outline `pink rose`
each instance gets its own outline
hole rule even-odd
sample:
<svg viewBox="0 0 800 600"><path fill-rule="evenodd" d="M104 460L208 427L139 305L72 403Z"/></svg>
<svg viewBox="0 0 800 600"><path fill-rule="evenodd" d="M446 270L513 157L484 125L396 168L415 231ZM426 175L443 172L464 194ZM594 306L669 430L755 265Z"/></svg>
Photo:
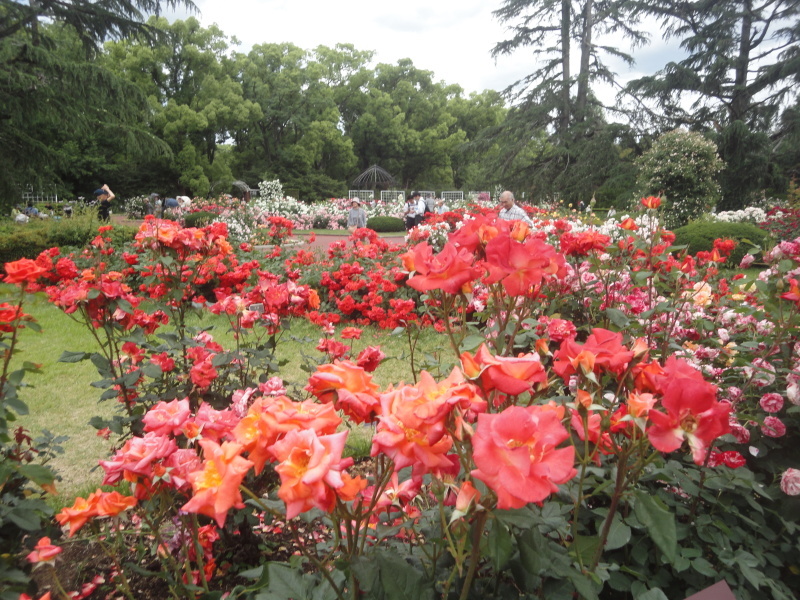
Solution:
<svg viewBox="0 0 800 600"><path fill-rule="evenodd" d="M190 409L188 397L182 400L174 400L168 403L163 401L159 402L146 413L143 419L145 427L145 431L151 431L163 436L180 434L184 424L190 416Z"/></svg>
<svg viewBox="0 0 800 600"><path fill-rule="evenodd" d="M796 383L790 383L788 386L786 391L787 397L791 403L796 405L800 405L800 386Z"/></svg>
<svg viewBox="0 0 800 600"><path fill-rule="evenodd" d="M761 397L759 404L764 411L770 413L778 413L783 407L784 401L781 395L776 393L767 393Z"/></svg>
<svg viewBox="0 0 800 600"><path fill-rule="evenodd" d="M792 496L800 495L800 470L792 468L788 468L782 475L780 486L782 491L786 494Z"/></svg>
<svg viewBox="0 0 800 600"><path fill-rule="evenodd" d="M769 416L764 419L762 426L761 424L762 433L767 436L777 438L782 437L786 432L786 427L778 417Z"/></svg>
<svg viewBox="0 0 800 600"><path fill-rule="evenodd" d="M736 439L738 443L748 443L750 439L750 433L748 429L737 423L731 423L731 433Z"/></svg>

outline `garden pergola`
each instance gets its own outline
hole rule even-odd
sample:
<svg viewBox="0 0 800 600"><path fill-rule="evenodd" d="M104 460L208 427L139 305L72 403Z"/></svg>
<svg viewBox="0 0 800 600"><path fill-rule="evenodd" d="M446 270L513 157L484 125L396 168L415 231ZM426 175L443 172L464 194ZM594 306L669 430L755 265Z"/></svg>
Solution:
<svg viewBox="0 0 800 600"><path fill-rule="evenodd" d="M380 166L373 164L352 181L352 185L356 188L363 189L369 188L376 189L383 187L391 187L397 185L394 177Z"/></svg>

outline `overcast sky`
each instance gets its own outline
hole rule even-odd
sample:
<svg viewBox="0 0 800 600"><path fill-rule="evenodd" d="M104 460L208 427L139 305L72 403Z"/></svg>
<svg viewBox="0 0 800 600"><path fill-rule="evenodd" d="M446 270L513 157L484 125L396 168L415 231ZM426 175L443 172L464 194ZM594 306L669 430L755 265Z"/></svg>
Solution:
<svg viewBox="0 0 800 600"><path fill-rule="evenodd" d="M376 51L374 62L395 63L402 58L410 58L416 67L433 72L435 81L458 84L468 93L491 89L501 91L537 67L530 53L522 48L511 56L491 57L491 48L507 36L505 28L491 13L500 6L500 0L404 0L388 2L375 0L194 0L202 13L197 17L205 27L216 23L227 36L237 36L241 43L239 51L246 52L253 44L289 42L309 51L320 45L333 46L337 43L351 43L359 50ZM663 65L665 44L656 33L654 43L636 51L637 64L633 70L620 63L612 63L622 82L654 71ZM606 40L612 45L619 44L626 53L631 50L623 40ZM596 89L603 100L610 101L614 94L609 91ZM184 19L186 13L176 15Z"/></svg>

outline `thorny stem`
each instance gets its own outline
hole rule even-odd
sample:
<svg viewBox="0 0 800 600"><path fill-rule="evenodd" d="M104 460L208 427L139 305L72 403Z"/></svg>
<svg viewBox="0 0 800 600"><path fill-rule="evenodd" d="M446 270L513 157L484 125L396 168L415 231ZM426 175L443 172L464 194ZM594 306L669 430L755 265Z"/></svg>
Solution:
<svg viewBox="0 0 800 600"><path fill-rule="evenodd" d="M419 329L417 329L417 334L412 340L412 336L410 328L411 323L408 323L405 328L408 340L409 347L410 353L410 363L412 375L414 380L414 384L418 383L417 382L417 373L415 365L415 350L419 337Z"/></svg>
<svg viewBox="0 0 800 600"><path fill-rule="evenodd" d="M459 600L467 600L469 593L480 559L480 543L483 533L484 528L488 515L486 511L481 511L477 516L473 529L472 549L470 559L470 565L464 582Z"/></svg>
<svg viewBox="0 0 800 600"><path fill-rule="evenodd" d="M205 572L204 555L202 547L199 540L197 515L194 513L191 514L191 531L192 541L195 549L196 561L198 566L198 570L202 586L205 592L209 591L208 583ZM187 555L187 563L188 561L188 553Z"/></svg>
<svg viewBox="0 0 800 600"><path fill-rule="evenodd" d="M691 521L693 520L696 514L700 499L700 495L703 490L708 470L708 465L716 440L712 440L711 444L710 444L704 461L697 492L694 496L689 515Z"/></svg>
<svg viewBox="0 0 800 600"><path fill-rule="evenodd" d="M95 531L98 544L104 553L112 562L120 578L120 585L122 593L130 600L137 600L133 594L128 581L124 573L124 571L116 556L106 545L97 531Z"/></svg>
<svg viewBox="0 0 800 600"><path fill-rule="evenodd" d="M9 348L4 351L3 367L2 374L0 377L0 398L4 397L5 385L7 381L8 371L13 352L16 345L19 327L18 328L18 323L21 319L21 317L14 322L14 326L12 328L12 335ZM22 313L22 307L24 300L24 288L20 288L20 297L17 306L17 312L20 316Z"/></svg>
<svg viewBox="0 0 800 600"><path fill-rule="evenodd" d="M53 565L49 565L51 570L52 578L58 594L63 600L72 600L72 597L67 593L62 584L55 568Z"/></svg>
<svg viewBox="0 0 800 600"><path fill-rule="evenodd" d="M619 461L617 465L617 473L615 486L608 512L601 531L598 545L592 560L591 569L594 572L602 557L603 550L622 494L626 487L626 472L628 455L626 451L619 455Z"/></svg>
<svg viewBox="0 0 800 600"><path fill-rule="evenodd" d="M345 600L345 599L341 591L333 580L326 566L321 563L314 554L310 553L297 535L296 529L293 525L291 529L301 553L309 560L313 563L316 568L323 576L329 584L339 600Z"/></svg>

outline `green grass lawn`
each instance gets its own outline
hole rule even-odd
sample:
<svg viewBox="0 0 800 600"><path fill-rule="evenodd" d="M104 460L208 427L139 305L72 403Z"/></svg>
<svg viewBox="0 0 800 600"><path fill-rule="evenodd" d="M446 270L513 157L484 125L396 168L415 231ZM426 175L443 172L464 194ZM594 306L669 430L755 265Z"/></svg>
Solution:
<svg viewBox="0 0 800 600"><path fill-rule="evenodd" d="M62 480L56 485L60 492L59 505L70 505L75 495L83 495L93 490L102 481L103 471L97 467L97 461L108 457L114 440L103 440L88 423L93 416L111 417L115 409L114 401L97 402L102 390L92 387L91 382L101 379L89 361L78 363L58 363L63 350L92 352L98 348L89 331L49 303L43 294L27 295L23 309L27 313L33 315L42 327L41 334L25 328L21 333L15 362L28 361L41 364L41 374L28 374L25 379L26 387L20 391L20 397L29 406L29 414L20 417L18 423L31 431L36 436L42 430L70 437L64 445L64 453L50 463ZM353 340L354 354L369 345L380 345L388 358L373 375L381 389L400 382L414 383L406 334L393 335L389 332L369 327L364 329L361 340ZM304 355L321 356L315 349L321 335L317 327L302 319L294 319L278 345L278 359L284 363L279 374L287 383L300 390L307 381L308 373L302 369ZM444 337L430 328L421 332L415 352L415 369L426 368L443 378L455 358ZM233 348L233 340L224 317L206 315L198 324L211 325L214 338L227 348ZM0 285L0 301L14 301L17 291L11 286Z"/></svg>

